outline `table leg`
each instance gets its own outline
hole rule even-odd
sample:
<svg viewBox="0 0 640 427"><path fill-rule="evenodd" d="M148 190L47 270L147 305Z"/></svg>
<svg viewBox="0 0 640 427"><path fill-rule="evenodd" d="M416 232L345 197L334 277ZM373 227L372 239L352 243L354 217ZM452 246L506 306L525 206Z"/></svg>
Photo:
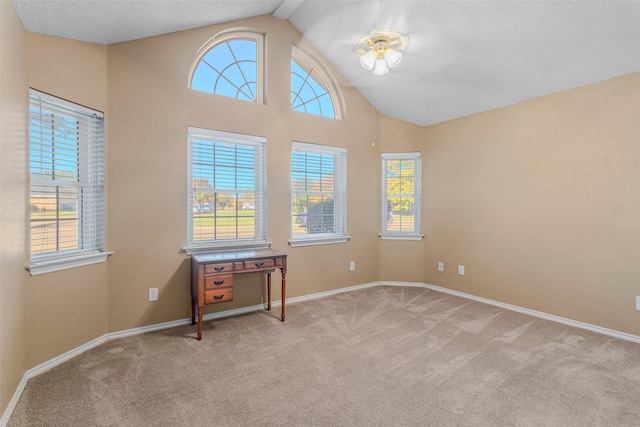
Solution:
<svg viewBox="0 0 640 427"><path fill-rule="evenodd" d="M195 315L196 303L192 296L191 301L191 310L192 314L191 319L191 325L195 325L196 321L195 320Z"/></svg>
<svg viewBox="0 0 640 427"><path fill-rule="evenodd" d="M271 310L271 272L268 272L267 275L267 296L268 298L267 311Z"/></svg>
<svg viewBox="0 0 640 427"><path fill-rule="evenodd" d="M202 325L203 315L203 311L202 307L198 307L198 330L197 339L200 341L202 338Z"/></svg>
<svg viewBox="0 0 640 427"><path fill-rule="evenodd" d="M282 278L281 303L281 309L282 307L281 316L281 321L284 322L285 320L285 304L286 284L286 271L283 269L281 269L282 274Z"/></svg>

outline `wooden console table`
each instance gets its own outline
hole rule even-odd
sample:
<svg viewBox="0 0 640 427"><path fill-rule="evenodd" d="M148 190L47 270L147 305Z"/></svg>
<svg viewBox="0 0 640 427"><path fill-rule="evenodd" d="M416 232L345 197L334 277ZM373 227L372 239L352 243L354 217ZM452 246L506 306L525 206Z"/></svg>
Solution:
<svg viewBox="0 0 640 427"><path fill-rule="evenodd" d="M261 249L259 250L250 250L230 251L191 255L191 293L192 325L196 324L196 309L198 320L198 330L197 339L202 340L202 322L204 305L225 302L233 300L233 281L235 274L260 272L267 274L267 310L271 310L271 273L280 268L282 280L281 284L282 292L281 321L285 321L286 262L287 258L286 253L270 249Z"/></svg>

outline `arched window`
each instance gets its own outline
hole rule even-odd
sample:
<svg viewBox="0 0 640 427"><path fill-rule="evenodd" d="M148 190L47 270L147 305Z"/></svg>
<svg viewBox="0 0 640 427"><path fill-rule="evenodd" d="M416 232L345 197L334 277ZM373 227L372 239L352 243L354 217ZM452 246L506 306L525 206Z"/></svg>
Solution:
<svg viewBox="0 0 640 427"><path fill-rule="evenodd" d="M263 35L257 33L233 31L219 34L212 38L200 49L192 66L189 79L189 87L192 89L258 103L263 103Z"/></svg>
<svg viewBox="0 0 640 427"><path fill-rule="evenodd" d="M291 69L291 107L293 110L337 119L343 119L343 104L340 92L334 82L324 70L318 62L314 60L311 56L297 47L293 46L292 50Z"/></svg>

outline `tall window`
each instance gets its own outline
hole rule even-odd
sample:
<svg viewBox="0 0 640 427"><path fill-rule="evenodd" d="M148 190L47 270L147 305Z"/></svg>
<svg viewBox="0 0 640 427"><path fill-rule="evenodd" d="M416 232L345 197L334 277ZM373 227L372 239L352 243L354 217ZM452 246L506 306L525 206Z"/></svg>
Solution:
<svg viewBox="0 0 640 427"><path fill-rule="evenodd" d="M202 47L196 57L190 76L190 88L197 90L253 102L262 103L262 67L263 35L246 32L234 32L220 35L213 38Z"/></svg>
<svg viewBox="0 0 640 427"><path fill-rule="evenodd" d="M423 237L420 233L421 200L421 158L420 153L383 153L382 158L382 230L381 237L391 239L405 239L410 240L419 239Z"/></svg>
<svg viewBox="0 0 640 427"><path fill-rule="evenodd" d="M103 261L108 254L104 254L104 126L102 113L31 89L30 93L29 128L30 160L29 164L30 182L30 243L31 263L28 267L32 274L36 274Z"/></svg>
<svg viewBox="0 0 640 427"><path fill-rule="evenodd" d="M193 248L229 246L242 247L266 245L266 142L264 138L190 127L188 133L189 156L188 229L188 245Z"/></svg>
<svg viewBox="0 0 640 427"><path fill-rule="evenodd" d="M346 233L346 149L298 142L294 142L291 161L291 179L292 231L291 246L344 242L348 240Z"/></svg>
<svg viewBox="0 0 640 427"><path fill-rule="evenodd" d="M291 70L291 108L296 111L332 118L342 118L342 110L339 92L336 88L333 82L317 61L300 49L294 46L292 51Z"/></svg>

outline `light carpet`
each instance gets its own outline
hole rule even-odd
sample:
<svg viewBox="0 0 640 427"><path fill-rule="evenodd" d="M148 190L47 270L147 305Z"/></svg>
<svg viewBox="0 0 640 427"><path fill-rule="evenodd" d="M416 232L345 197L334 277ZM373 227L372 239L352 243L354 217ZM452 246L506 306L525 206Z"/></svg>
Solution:
<svg viewBox="0 0 640 427"><path fill-rule="evenodd" d="M640 345L423 288L379 286L288 305L286 323L279 322L279 308L204 323L202 341L195 340L195 326L186 326L109 341L28 381L8 426L501 426L640 426Z"/></svg>

